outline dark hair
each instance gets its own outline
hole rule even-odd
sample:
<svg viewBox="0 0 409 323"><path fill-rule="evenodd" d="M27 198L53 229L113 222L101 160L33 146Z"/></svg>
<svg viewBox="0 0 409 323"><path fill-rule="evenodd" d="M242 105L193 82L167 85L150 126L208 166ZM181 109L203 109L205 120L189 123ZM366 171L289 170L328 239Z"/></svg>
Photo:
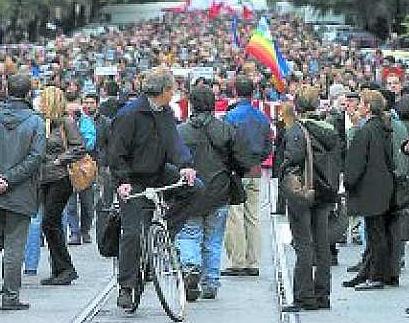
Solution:
<svg viewBox="0 0 409 323"><path fill-rule="evenodd" d="M398 101L397 108L397 112L401 120L409 120L409 94L405 94L405 96L404 94L399 102Z"/></svg>
<svg viewBox="0 0 409 323"><path fill-rule="evenodd" d="M244 76L238 76L236 79L235 83L235 87L237 95L237 96L245 98L251 98L253 93L253 82L248 78Z"/></svg>
<svg viewBox="0 0 409 323"><path fill-rule="evenodd" d="M116 82L112 81L110 81L106 83L104 87L105 90L107 95L113 97L118 95L119 89L119 88Z"/></svg>
<svg viewBox="0 0 409 323"><path fill-rule="evenodd" d="M78 92L74 91L66 91L65 95L67 102L72 102L76 101L79 97Z"/></svg>
<svg viewBox="0 0 409 323"><path fill-rule="evenodd" d="M385 89L381 89L379 90L385 99L386 101L386 108L389 109L393 108L395 105L396 100L395 93L392 92L392 91Z"/></svg>
<svg viewBox="0 0 409 323"><path fill-rule="evenodd" d="M214 110L215 102L215 96L213 92L209 87L205 85L200 85L202 86L197 86L192 88L190 92L189 99L192 106L193 111L199 112L206 111L212 111Z"/></svg>
<svg viewBox="0 0 409 323"><path fill-rule="evenodd" d="M379 90L381 88L377 83L373 82L369 82L367 83L363 83L360 88L362 90L366 89L373 90Z"/></svg>
<svg viewBox="0 0 409 323"><path fill-rule="evenodd" d="M96 99L95 100L97 104L98 102L98 96L96 94L92 93L89 93L85 94L85 95L83 99L84 100L88 98Z"/></svg>
<svg viewBox="0 0 409 323"><path fill-rule="evenodd" d="M9 77L8 82L8 94L15 97L20 98L25 98L31 89L31 80L29 76L27 75L20 74L16 74Z"/></svg>

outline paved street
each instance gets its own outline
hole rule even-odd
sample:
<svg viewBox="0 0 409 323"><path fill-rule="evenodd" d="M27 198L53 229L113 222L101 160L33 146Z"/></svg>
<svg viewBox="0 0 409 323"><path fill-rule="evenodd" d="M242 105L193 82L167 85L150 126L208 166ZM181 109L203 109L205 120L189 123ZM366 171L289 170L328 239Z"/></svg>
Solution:
<svg viewBox="0 0 409 323"><path fill-rule="evenodd" d="M27 312L0 312L0 323L70 323L106 285L110 280L112 273L112 261L99 257L95 244L70 247L74 263L81 278L70 287L44 287L39 285L39 279L49 276L48 259L48 250L43 248L39 277L23 277L22 299L31 301L31 309ZM264 187L261 195L265 198L261 201L262 209L262 251L261 274L259 278L224 278L217 301L205 301L201 300L193 304L188 304L187 313L187 322L192 323L212 322L235 323L252 323L278 322L278 313L276 300L270 228L271 224ZM93 322L115 323L126 322L170 322L162 309L154 291L153 286L149 285L142 301L140 308L134 315L122 314L116 307L116 289L110 294L107 302L98 315L94 318Z"/></svg>
<svg viewBox="0 0 409 323"><path fill-rule="evenodd" d="M69 248L72 254L74 264L80 277L72 286L50 287L44 287L39 284L40 279L48 277L50 273L48 262L48 252L47 248L41 248L42 256L38 277L23 277L22 299L30 302L31 307L29 311L13 312L0 312L0 323L67 323L101 290L109 280L112 273L112 261L99 257L95 244Z"/></svg>
<svg viewBox="0 0 409 323"><path fill-rule="evenodd" d="M262 227L262 243L261 276L257 278L223 278L219 296L216 301L199 301L187 306L187 323L217 322L230 323L261 323L280 322L276 287L273 251L277 249L279 257L279 277L283 278L284 293L291 302L292 267L294 262L294 253L290 245L291 237L286 219L284 216L270 217L266 193L264 185L261 193ZM48 251L43 247L39 277L23 277L22 299L31 301L31 309L27 312L0 312L0 323L70 323L103 290L112 277L112 261L99 256L95 245L84 245L70 248L74 262L81 277L70 287L44 287L39 285L39 280L49 275L48 260ZM356 263L359 258L360 248L356 246L340 246L340 265L332 269L332 311L307 312L283 317L283 322L312 323L338 323L342 322L361 323L399 323L409 322L409 318L404 315L404 308L409 305L409 270L405 269L402 274L401 288L388 288L382 291L372 292L359 292L341 287L341 281L352 278L352 274L346 274L346 266ZM153 286L149 285L139 308L134 315L126 315L116 308L116 289L108 295L107 302L92 322L109 323L136 322L169 322L153 290ZM272 239L271 231L272 223L274 224L276 236ZM278 247L272 246L272 241L277 241ZM405 261L409 265L409 257Z"/></svg>
<svg viewBox="0 0 409 323"><path fill-rule="evenodd" d="M261 277L257 278L223 278L220 292L216 301L206 300L199 300L198 302L188 304L187 311L187 323L205 323L212 322L235 323L257 323L278 322L277 298L276 293L273 269L272 247L271 242L271 220L269 216L269 209L267 205L267 196L266 187L264 184L261 191L262 237ZM150 285L147 293L145 294L139 309L134 315L124 315L116 308L116 295L112 295L106 306L93 321L102 323L127 322L131 321L140 322L153 322L157 323L170 322L164 313L153 289L153 285Z"/></svg>
<svg viewBox="0 0 409 323"><path fill-rule="evenodd" d="M388 287L380 291L365 291L357 292L352 288L345 288L341 287L342 281L352 279L355 274L346 272L346 267L357 263L360 256L361 248L357 246L340 245L339 266L332 267L332 289L331 302L332 308L330 311L326 310L302 313L288 316L288 322L307 323L339 323L343 322L356 323L402 323L409 322L409 317L405 315L404 309L409 306L409 267L405 268L402 272L401 281L401 286L397 288ZM289 244L290 240L288 224L284 217L280 217L277 222L279 223L278 235L285 251L286 260L285 262L288 266L289 278L287 282L287 286L292 286L292 269L295 259L295 255L292 248ZM409 250L407 248L406 257L406 265L409 260L408 254ZM286 291L290 295L291 289Z"/></svg>

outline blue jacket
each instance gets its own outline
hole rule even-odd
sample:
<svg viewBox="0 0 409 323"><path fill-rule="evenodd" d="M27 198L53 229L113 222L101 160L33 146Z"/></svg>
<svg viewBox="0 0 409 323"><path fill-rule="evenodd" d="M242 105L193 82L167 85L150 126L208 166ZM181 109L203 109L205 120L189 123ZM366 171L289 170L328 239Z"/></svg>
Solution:
<svg viewBox="0 0 409 323"><path fill-rule="evenodd" d="M252 106L250 100L244 99L237 103L236 107L228 112L225 117L226 122L233 125L237 130L237 140L243 143L243 145L239 155L236 156L239 161L239 165L235 165L235 167L241 168L249 170L252 166L259 166L268 156L272 151L270 123L266 116L260 111Z"/></svg>
<svg viewBox="0 0 409 323"><path fill-rule="evenodd" d="M235 108L231 110L227 113L225 117L225 121L237 127L244 122L250 117L254 117L259 122L269 126L269 122L267 118L260 110L256 109L251 105L251 101L247 99L242 99L244 100L239 101L235 107Z"/></svg>
<svg viewBox="0 0 409 323"><path fill-rule="evenodd" d="M8 106L0 109L0 175L5 177L9 184L9 188L5 193L0 195L0 209L28 216L33 216L37 211L37 175L44 157L46 148L45 125L41 117L35 113L27 103L19 101L11 101Z"/></svg>
<svg viewBox="0 0 409 323"><path fill-rule="evenodd" d="M85 114L82 114L80 119L79 122L79 129L83 142L85 148L87 152L92 152L95 150L96 146L96 129L95 122L92 117L89 116Z"/></svg>

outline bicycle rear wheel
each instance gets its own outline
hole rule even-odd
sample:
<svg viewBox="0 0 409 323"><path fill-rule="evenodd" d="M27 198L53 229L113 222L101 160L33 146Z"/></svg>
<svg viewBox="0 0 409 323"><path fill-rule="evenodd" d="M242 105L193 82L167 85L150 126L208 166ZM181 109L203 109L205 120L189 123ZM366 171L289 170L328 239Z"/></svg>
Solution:
<svg viewBox="0 0 409 323"><path fill-rule="evenodd" d="M155 223L151 225L149 232L149 252L155 289L162 306L167 315L175 322L181 322L184 320L185 312L186 297L183 276L178 256L175 248L169 237L169 232L162 226Z"/></svg>

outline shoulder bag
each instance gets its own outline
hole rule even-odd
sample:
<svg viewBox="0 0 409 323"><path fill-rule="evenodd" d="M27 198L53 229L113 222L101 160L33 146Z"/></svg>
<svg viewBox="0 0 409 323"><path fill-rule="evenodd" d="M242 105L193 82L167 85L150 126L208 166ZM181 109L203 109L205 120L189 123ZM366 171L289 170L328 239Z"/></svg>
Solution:
<svg viewBox="0 0 409 323"><path fill-rule="evenodd" d="M67 167L71 183L73 187L74 191L79 192L83 191L90 187L96 178L97 171L97 167L96 163L89 154L87 154L79 160L68 165ZM60 129L64 146L67 151L68 145L66 133L63 124Z"/></svg>
<svg viewBox="0 0 409 323"><path fill-rule="evenodd" d="M285 173L281 181L280 186L281 191L285 198L289 199L291 203L298 205L304 208L309 208L314 205L315 199L315 192L313 184L313 155L312 150L311 139L309 134L306 128L300 123L298 123L302 130L304 134L306 141L306 156L304 166L304 176L295 171L290 171Z"/></svg>

